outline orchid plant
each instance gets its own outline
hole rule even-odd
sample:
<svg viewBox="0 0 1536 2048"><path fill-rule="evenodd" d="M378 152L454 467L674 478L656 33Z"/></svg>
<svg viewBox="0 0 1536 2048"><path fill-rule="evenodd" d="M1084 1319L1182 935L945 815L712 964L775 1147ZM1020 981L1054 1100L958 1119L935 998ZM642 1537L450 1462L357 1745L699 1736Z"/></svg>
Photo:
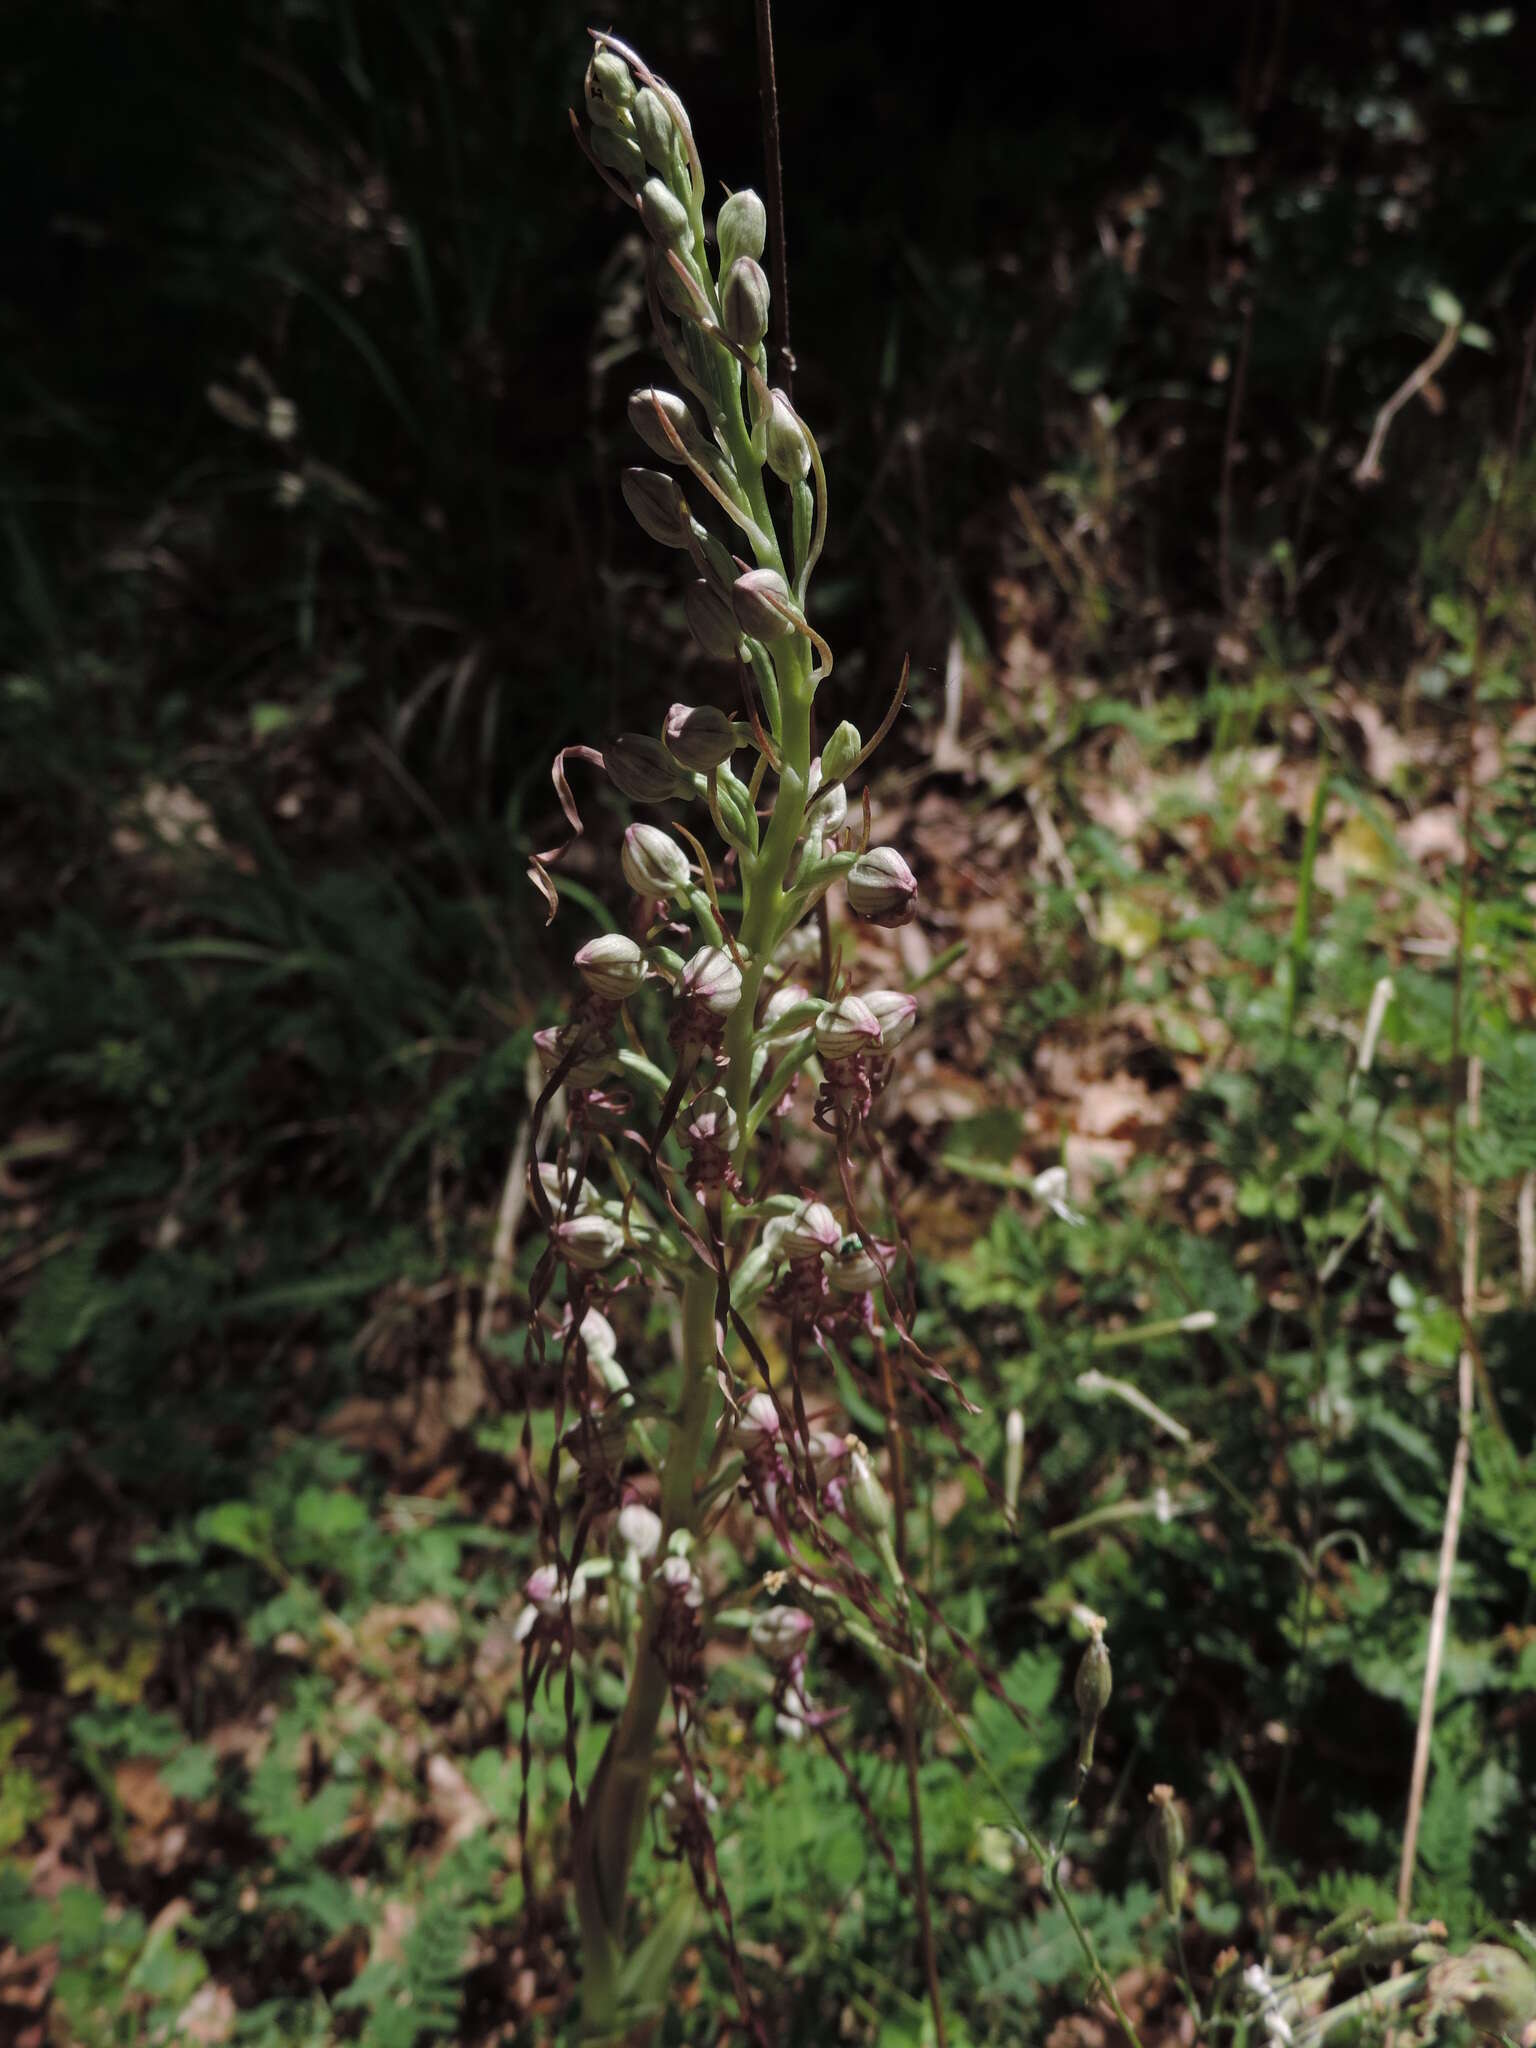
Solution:
<svg viewBox="0 0 1536 2048"><path fill-rule="evenodd" d="M560 755L553 779L573 835L583 830L568 770L583 761L653 817L628 825L620 865L634 900L629 929L592 939L574 954L584 992L566 1024L538 1035L545 1076L535 1132L562 1091L566 1108L555 1158L530 1169L530 1193L547 1237L531 1285L529 1387L558 1350L559 1417L542 1493L545 1561L529 1582L523 1620L526 1692L564 1670L591 1628L614 1630L625 1646L628 1692L594 1776L572 1796L584 2039L614 2039L659 2005L701 1900L722 1928L742 2010L752 2007L713 1850L713 1799L693 1742L705 1633L735 1624L768 1669L779 1729L839 1756L834 1717L813 1698L809 1661L818 1624L835 1618L900 1676L911 1802L911 1874L939 2040L944 2038L917 1809L916 1690L926 1686L958 1725L924 1647L930 1626L946 1627L906 1571L900 1394L918 1402L963 1458L954 1412L970 1405L911 1334L911 1273L871 1117L919 1013L911 992L861 985L830 944L825 899L838 888L853 919L894 928L915 917L918 886L897 849L872 844L869 793L853 808L848 788L896 719L907 676L869 743L844 719L815 751L812 710L834 660L811 615L810 589L827 530L827 480L814 432L768 372L767 209L749 189L725 197L709 232L704 174L685 106L629 47L597 34L576 135L595 168L644 229L649 316L675 387L636 390L628 420L652 461L623 473L623 498L647 535L688 560L685 618L704 656L719 664L730 706L673 704L658 731ZM676 1301L682 1385L668 1413L629 1383L606 1310L625 1291ZM637 1947L626 1936L631 1874L648 1817L664 1831L692 1881ZM708 1582L704 1538L743 1499L760 1518L782 1565L748 1591ZM881 1458L843 1430L829 1400L832 1362L860 1374L887 1418ZM806 1112L823 1139L829 1182L818 1195L791 1181L785 1134ZM1078 1688L1087 1744L1110 1687L1099 1625L1092 1685ZM532 873L554 916L559 847L535 857ZM950 1631L948 1638L1001 1700L999 1679ZM767 1320L786 1371L771 1372L761 1333ZM881 1233L867 1219L872 1187L881 1190Z"/></svg>

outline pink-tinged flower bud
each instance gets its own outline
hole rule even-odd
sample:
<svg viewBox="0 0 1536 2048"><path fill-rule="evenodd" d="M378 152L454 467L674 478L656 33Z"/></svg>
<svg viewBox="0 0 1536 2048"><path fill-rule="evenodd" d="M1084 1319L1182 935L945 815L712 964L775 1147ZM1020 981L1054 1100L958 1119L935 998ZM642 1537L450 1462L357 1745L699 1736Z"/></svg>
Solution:
<svg viewBox="0 0 1536 2048"><path fill-rule="evenodd" d="M723 326L730 339L743 349L755 349L767 333L769 321L770 289L766 275L754 259L742 255L731 265L725 276L721 291Z"/></svg>
<svg viewBox="0 0 1536 2048"><path fill-rule="evenodd" d="M606 1050L595 1038L583 1057L578 1057L562 1077L568 1085L579 1088L596 1086L607 1076L611 1063ZM534 1047L546 1080L555 1073L571 1046L571 1026L545 1028L532 1034Z"/></svg>
<svg viewBox="0 0 1536 2048"><path fill-rule="evenodd" d="M729 1017L737 1007L742 993L742 975L735 962L723 948L705 947L696 952L685 965L679 980L679 993L687 1000L700 1004L714 1016Z"/></svg>
<svg viewBox="0 0 1536 2048"><path fill-rule="evenodd" d="M844 1235L835 1217L826 1205L818 1201L809 1201L802 1204L788 1220L779 1242L785 1257L792 1263L819 1261L823 1253L834 1251Z"/></svg>
<svg viewBox="0 0 1536 2048"><path fill-rule="evenodd" d="M819 1483L825 1484L832 1479L849 1455L850 1445L849 1440L834 1432L822 1429L811 1429L809 1440L810 1456L815 1475Z"/></svg>
<svg viewBox="0 0 1536 2048"><path fill-rule="evenodd" d="M729 601L709 583L699 579L684 592L684 611L688 626L704 653L712 658L726 660L735 658L741 639L741 631Z"/></svg>
<svg viewBox="0 0 1536 2048"><path fill-rule="evenodd" d="M718 1087L700 1092L688 1109L682 1133L685 1143L692 1149L703 1146L722 1149L729 1154L735 1151L739 1134L739 1121L724 1091Z"/></svg>
<svg viewBox="0 0 1536 2048"><path fill-rule="evenodd" d="M618 174L634 189L645 180L647 173L643 153L631 133L594 125L589 138L593 154L602 165Z"/></svg>
<svg viewBox="0 0 1536 2048"><path fill-rule="evenodd" d="M819 758L811 764L808 794L809 800L803 827L804 834L815 848L820 841L833 836L841 829L847 813L847 793L843 784L836 784L820 795L823 779L821 762Z"/></svg>
<svg viewBox="0 0 1536 2048"><path fill-rule="evenodd" d="M752 189L744 189L729 196L720 207L716 223L716 234L722 268L727 271L740 256L760 260L765 247L767 226L766 210L759 196Z"/></svg>
<svg viewBox="0 0 1536 2048"><path fill-rule="evenodd" d="M699 457L708 452L703 436L687 403L674 393L647 386L632 393L627 408L629 422L637 435L652 452L667 461L679 460L678 451L663 425L663 417L673 428L685 449Z"/></svg>
<svg viewBox="0 0 1536 2048"><path fill-rule="evenodd" d="M910 1035L918 1017L918 1004L913 996L902 992L884 989L865 991L864 1000L878 1021L881 1032L881 1052L890 1053Z"/></svg>
<svg viewBox="0 0 1536 2048"><path fill-rule="evenodd" d="M772 404L764 427L764 449L768 466L781 480L791 483L803 481L811 467L810 447L803 429L785 394L776 388L772 396Z"/></svg>
<svg viewBox="0 0 1536 2048"><path fill-rule="evenodd" d="M561 1613L564 1603L564 1584L558 1567L552 1564L538 1566L524 1583L524 1597L546 1620L555 1618Z"/></svg>
<svg viewBox="0 0 1536 2048"><path fill-rule="evenodd" d="M659 741L640 734L626 733L620 735L603 750L603 765L613 785L633 801L641 803L662 803L693 794L694 786Z"/></svg>
<svg viewBox="0 0 1536 2048"><path fill-rule="evenodd" d="M891 1501L876 1474L864 1446L856 1439L851 1439L847 1508L850 1520L872 1542L890 1533L894 1519Z"/></svg>
<svg viewBox="0 0 1536 2048"><path fill-rule="evenodd" d="M760 1036L770 1045L791 1043L811 1028L812 1020L808 1015L792 1023L786 1021L792 1013L813 1002L810 990L803 983L791 982L783 985L770 996L764 1006Z"/></svg>
<svg viewBox="0 0 1536 2048"><path fill-rule="evenodd" d="M621 474L621 491L631 512L644 531L661 545L675 549L687 548L691 532L691 517L686 498L675 478L664 472L636 467L627 469Z"/></svg>
<svg viewBox="0 0 1536 2048"><path fill-rule="evenodd" d="M815 1021L814 1032L816 1050L825 1065L880 1050L881 1026L874 1013L862 998L849 995L824 1009Z"/></svg>
<svg viewBox="0 0 1536 2048"><path fill-rule="evenodd" d="M619 1544L643 1563L659 1550L662 1534L662 1521L652 1510L640 1502L632 1502L620 1510L615 1526Z"/></svg>
<svg viewBox="0 0 1536 2048"><path fill-rule="evenodd" d="M621 866L626 881L636 894L648 898L670 898L683 892L687 886L689 869L686 855L673 839L659 828L638 822L625 830L621 855Z"/></svg>
<svg viewBox="0 0 1536 2048"><path fill-rule="evenodd" d="M656 1575L668 1597L691 1609L699 1607L703 1600L703 1587L695 1570L687 1558L670 1554L661 1564Z"/></svg>
<svg viewBox="0 0 1536 2048"><path fill-rule="evenodd" d="M595 52L586 72L585 93L588 114L595 124L614 130L623 122L626 110L632 106L636 96L636 85L626 63L612 49L602 48Z"/></svg>
<svg viewBox="0 0 1536 2048"><path fill-rule="evenodd" d="M848 875L846 889L849 907L857 916L886 927L897 927L909 923L916 913L917 883L903 857L892 847L877 847L859 857Z"/></svg>
<svg viewBox="0 0 1536 2048"><path fill-rule="evenodd" d="M738 743L733 723L723 711L712 705L694 707L674 702L664 721L663 736L666 749L682 767L705 774L719 767L728 759Z"/></svg>
<svg viewBox="0 0 1536 2048"><path fill-rule="evenodd" d="M600 1206L601 1195L589 1177L583 1177L578 1188L575 1184L575 1174L568 1168L564 1173L554 1162L540 1162L538 1169L539 1181L552 1209L563 1214L568 1208L575 1214Z"/></svg>
<svg viewBox="0 0 1536 2048"><path fill-rule="evenodd" d="M846 1298L852 1299L872 1292L881 1285L882 1276L879 1264L864 1247L856 1235L848 1234L827 1261L827 1279L832 1291Z"/></svg>
<svg viewBox="0 0 1536 2048"><path fill-rule="evenodd" d="M639 203L642 220L653 240L663 248L674 248L683 253L691 251L694 241L694 233L687 209L661 177L650 177L640 189Z"/></svg>
<svg viewBox="0 0 1536 2048"><path fill-rule="evenodd" d="M630 107L637 137L648 163L659 172L665 174L673 163L677 147L677 132L672 117L657 93L647 86L640 89Z"/></svg>
<svg viewBox="0 0 1536 2048"><path fill-rule="evenodd" d="M744 1405L735 1428L735 1436L742 1449L749 1454L765 1444L776 1440L780 1434L780 1421L772 1396L764 1390L753 1394Z"/></svg>
<svg viewBox="0 0 1536 2048"><path fill-rule="evenodd" d="M599 1272L619 1256L624 1247L623 1233L616 1224L599 1213L580 1214L552 1226L550 1237L560 1257L571 1266L583 1272Z"/></svg>
<svg viewBox="0 0 1536 2048"><path fill-rule="evenodd" d="M741 630L762 641L771 642L785 638L794 631L800 615L784 578L772 569L758 569L743 573L732 585L730 595L732 609Z"/></svg>
<svg viewBox="0 0 1536 2048"><path fill-rule="evenodd" d="M749 1625L749 1639L753 1647L772 1661L789 1660L803 1650L815 1627L812 1617L802 1609L791 1607L772 1607L754 1615Z"/></svg>
<svg viewBox="0 0 1536 2048"><path fill-rule="evenodd" d="M575 954L574 963L588 989L603 1001L620 1002L635 994L646 979L647 968L642 948L624 934L608 933L587 942Z"/></svg>

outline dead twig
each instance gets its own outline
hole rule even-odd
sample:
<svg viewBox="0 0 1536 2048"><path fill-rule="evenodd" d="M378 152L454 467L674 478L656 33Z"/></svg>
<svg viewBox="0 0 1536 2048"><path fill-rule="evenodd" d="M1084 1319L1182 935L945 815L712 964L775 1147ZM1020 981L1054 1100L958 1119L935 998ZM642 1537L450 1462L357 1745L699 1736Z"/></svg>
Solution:
<svg viewBox="0 0 1536 2048"><path fill-rule="evenodd" d="M1378 483L1383 475L1380 458L1387 434L1395 417L1409 401L1426 387L1452 354L1460 338L1462 324L1459 319L1448 324L1432 351L1387 400L1378 413L1364 453L1354 473L1354 481L1361 486Z"/></svg>

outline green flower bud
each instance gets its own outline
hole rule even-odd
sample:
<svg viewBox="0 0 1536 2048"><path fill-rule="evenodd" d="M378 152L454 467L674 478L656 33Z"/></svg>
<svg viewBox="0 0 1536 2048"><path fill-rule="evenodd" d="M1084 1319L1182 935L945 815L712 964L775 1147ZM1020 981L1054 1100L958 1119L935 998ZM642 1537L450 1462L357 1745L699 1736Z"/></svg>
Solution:
<svg viewBox="0 0 1536 2048"><path fill-rule="evenodd" d="M720 207L715 226L722 270L728 270L740 256L756 260L762 257L766 241L767 221L765 207L755 191L744 189L729 196Z"/></svg>
<svg viewBox="0 0 1536 2048"><path fill-rule="evenodd" d="M559 1255L569 1265L581 1271L596 1272L610 1264L624 1249L623 1231L606 1217L594 1213L574 1216L553 1226L550 1235Z"/></svg>
<svg viewBox="0 0 1536 2048"><path fill-rule="evenodd" d="M686 999L700 1004L714 1016L728 1018L736 1009L742 993L742 975L731 955L720 947L705 947L698 950L685 965L678 984L679 994Z"/></svg>
<svg viewBox="0 0 1536 2048"><path fill-rule="evenodd" d="M905 860L893 847L878 847L861 856L849 873L846 884L848 905L855 915L885 927L905 925L916 915L917 884Z"/></svg>
<svg viewBox="0 0 1536 2048"><path fill-rule="evenodd" d="M635 82L626 63L612 49L600 48L595 53L587 69L585 86L588 110L593 120L610 129L617 127L623 110L632 106L636 96Z"/></svg>
<svg viewBox="0 0 1536 2048"><path fill-rule="evenodd" d="M810 447L803 430L785 394L775 388L771 408L765 424L764 448L767 464L776 476L788 483L803 481L811 467Z"/></svg>
<svg viewBox="0 0 1536 2048"><path fill-rule="evenodd" d="M697 458L705 458L713 452L707 445L690 408L680 396L660 389L644 388L632 393L628 402L628 418L633 429L649 450L668 462L681 459L658 416L658 408L675 430L685 449Z"/></svg>
<svg viewBox="0 0 1536 2048"><path fill-rule="evenodd" d="M1152 1812L1147 1825L1148 1846L1158 1873L1164 1906L1172 1916L1180 1911L1186 1888L1186 1878L1182 1863L1185 1845L1185 1830L1175 1800L1173 1788L1167 1784L1158 1784L1149 1796Z"/></svg>
<svg viewBox="0 0 1536 2048"><path fill-rule="evenodd" d="M767 278L758 263L749 257L742 257L732 264L724 279L721 294L723 324L728 337L739 346L748 349L755 349L767 333L769 321L770 290Z"/></svg>
<svg viewBox="0 0 1536 2048"><path fill-rule="evenodd" d="M628 827L624 835L621 864L625 879L636 894L646 898L670 898L682 893L687 887L689 873L687 857L675 841L658 827L637 823Z"/></svg>
<svg viewBox="0 0 1536 2048"><path fill-rule="evenodd" d="M824 745L820 756L824 780L829 784L840 782L851 772L862 748L862 741L858 728L845 719L837 726Z"/></svg>
<svg viewBox="0 0 1536 2048"><path fill-rule="evenodd" d="M643 530L661 545L676 549L686 548L691 534L691 517L686 498L675 478L666 473L637 467L624 470L621 476L621 489L626 503Z"/></svg>
<svg viewBox="0 0 1536 2048"><path fill-rule="evenodd" d="M717 659L735 659L742 635L729 602L709 583L699 579L684 592L684 610L689 628L705 654Z"/></svg>
<svg viewBox="0 0 1536 2048"><path fill-rule="evenodd" d="M620 933L608 933L587 942L575 954L575 964L587 988L603 1001L620 1002L636 993L646 978L647 968L642 949L631 939Z"/></svg>
<svg viewBox="0 0 1536 2048"><path fill-rule="evenodd" d="M836 784L820 795L823 779L821 760L812 762L809 790L810 801L805 816L803 831L814 849L821 840L832 837L842 828L847 813L847 794L842 784Z"/></svg>
<svg viewBox="0 0 1536 2048"><path fill-rule="evenodd" d="M816 1051L825 1065L880 1049L881 1026L874 1013L861 998L849 995L824 1009L815 1021L814 1031Z"/></svg>
<svg viewBox="0 0 1536 2048"><path fill-rule="evenodd" d="M728 764L722 764L717 772L716 787L717 804L724 833L732 845L755 854L758 844L758 824L749 787L734 774Z"/></svg>
<svg viewBox="0 0 1536 2048"><path fill-rule="evenodd" d="M648 165L664 176L670 171L676 159L677 133L672 117L655 91L648 86L639 90L630 109L636 135Z"/></svg>
<svg viewBox="0 0 1536 2048"><path fill-rule="evenodd" d="M724 712L711 705L694 707L674 702L664 722L663 739L667 750L684 768L707 774L725 762L738 744L736 732L732 722Z"/></svg>
<svg viewBox="0 0 1536 2048"><path fill-rule="evenodd" d="M1104 1623L1096 1617L1089 1642L1078 1668L1074 1682L1074 1696L1079 1716L1079 1772L1085 1775L1091 1765L1097 1724L1111 1696L1112 1678L1109 1652L1103 1641Z"/></svg>
<svg viewBox="0 0 1536 2048"><path fill-rule="evenodd" d="M594 126L589 137L592 151L598 162L615 172L635 189L645 181L646 169L643 153L631 134L606 127Z"/></svg>
<svg viewBox="0 0 1536 2048"><path fill-rule="evenodd" d="M694 786L659 741L640 734L625 733L603 750L603 766L613 784L633 801L643 803L662 803L693 794Z"/></svg>
<svg viewBox="0 0 1536 2048"><path fill-rule="evenodd" d="M850 1519L872 1543L890 1532L894 1519L891 1501L876 1474L863 1445L855 1438L850 1438L848 1486L846 1496Z"/></svg>
<svg viewBox="0 0 1536 2048"><path fill-rule="evenodd" d="M686 208L667 184L660 177L652 177L640 188L639 201L642 220L651 238L664 248L675 248L684 253L692 250L694 239L693 228Z"/></svg>
<svg viewBox="0 0 1536 2048"><path fill-rule="evenodd" d="M799 613L784 577L770 569L754 569L738 577L731 587L730 599L733 612L742 631L766 643L783 639L793 632Z"/></svg>
<svg viewBox="0 0 1536 2048"><path fill-rule="evenodd" d="M891 1053L911 1034L918 1016L918 1003L912 995L894 990L866 990L863 1000L880 1025L880 1050L884 1053Z"/></svg>

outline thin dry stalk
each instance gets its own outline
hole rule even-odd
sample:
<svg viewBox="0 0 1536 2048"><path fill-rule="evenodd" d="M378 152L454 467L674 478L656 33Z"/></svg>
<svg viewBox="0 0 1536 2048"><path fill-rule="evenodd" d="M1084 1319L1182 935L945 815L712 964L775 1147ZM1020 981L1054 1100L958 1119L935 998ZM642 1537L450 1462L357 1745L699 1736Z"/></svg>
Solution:
<svg viewBox="0 0 1536 2048"><path fill-rule="evenodd" d="M1410 400L1427 386L1454 351L1461 334L1460 319L1448 324L1432 351L1388 399L1379 411L1364 453L1354 473L1354 481L1360 485L1374 484L1382 479L1380 458L1387 434L1395 417Z"/></svg>

